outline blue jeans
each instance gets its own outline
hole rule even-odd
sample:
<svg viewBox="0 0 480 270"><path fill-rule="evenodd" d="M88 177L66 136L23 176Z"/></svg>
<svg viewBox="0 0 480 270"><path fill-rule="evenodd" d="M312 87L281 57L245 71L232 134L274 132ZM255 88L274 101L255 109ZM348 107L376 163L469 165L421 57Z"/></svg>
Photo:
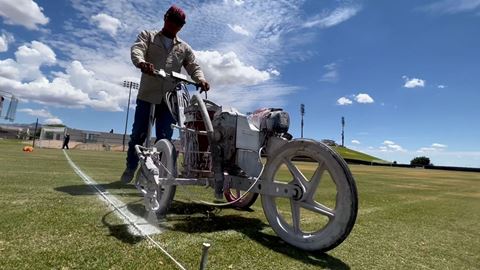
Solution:
<svg viewBox="0 0 480 270"><path fill-rule="evenodd" d="M132 132L130 138L126 161L127 161L127 168L132 169L136 169L138 165L139 160L134 147L136 145L143 145L147 137L148 128L151 103L137 99L136 102L136 107ZM173 132L171 125L176 122L171 114L164 100L162 103L155 106L155 119L156 141L163 139L171 139Z"/></svg>

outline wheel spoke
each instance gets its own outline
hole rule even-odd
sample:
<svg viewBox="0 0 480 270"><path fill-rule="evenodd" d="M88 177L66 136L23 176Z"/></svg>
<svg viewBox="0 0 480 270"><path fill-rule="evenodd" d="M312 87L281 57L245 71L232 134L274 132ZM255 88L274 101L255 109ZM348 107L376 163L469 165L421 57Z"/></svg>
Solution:
<svg viewBox="0 0 480 270"><path fill-rule="evenodd" d="M300 182L300 184L306 188L308 185L308 181L304 175L302 173L296 166L296 165L292 163L292 161L286 158L284 158L284 161L287 166L289 170L292 174L296 180Z"/></svg>
<svg viewBox="0 0 480 270"><path fill-rule="evenodd" d="M309 210L326 216L330 218L333 218L335 215L334 210L331 209L315 201L311 201L307 202L301 202L300 205L302 207Z"/></svg>
<svg viewBox="0 0 480 270"><path fill-rule="evenodd" d="M300 232L300 206L298 202L291 199L290 201L292 216L292 223L295 234Z"/></svg>
<svg viewBox="0 0 480 270"><path fill-rule="evenodd" d="M325 164L321 162L314 173L314 174L307 187L307 190L305 194L305 199L309 201L313 201L314 199L313 197L321 181L322 176L326 169Z"/></svg>

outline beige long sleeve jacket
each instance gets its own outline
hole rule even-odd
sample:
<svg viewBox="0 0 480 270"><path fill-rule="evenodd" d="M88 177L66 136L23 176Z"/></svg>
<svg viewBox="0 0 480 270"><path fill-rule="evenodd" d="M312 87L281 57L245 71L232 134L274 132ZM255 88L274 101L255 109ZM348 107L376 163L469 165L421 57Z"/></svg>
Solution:
<svg viewBox="0 0 480 270"><path fill-rule="evenodd" d="M182 65L195 82L199 82L201 80L205 80L204 75L200 67L195 60L195 56L191 47L185 42L178 38L174 38L171 50L167 50L163 44L161 39L163 34L159 31L145 31L140 33L131 48L131 57L132 61L135 66L142 62L148 62L153 64L157 70L164 69L167 73L172 71L181 72ZM142 73L139 91L137 98L141 100L149 102L153 104L160 104L166 93L174 88L175 84L169 80L158 78Z"/></svg>

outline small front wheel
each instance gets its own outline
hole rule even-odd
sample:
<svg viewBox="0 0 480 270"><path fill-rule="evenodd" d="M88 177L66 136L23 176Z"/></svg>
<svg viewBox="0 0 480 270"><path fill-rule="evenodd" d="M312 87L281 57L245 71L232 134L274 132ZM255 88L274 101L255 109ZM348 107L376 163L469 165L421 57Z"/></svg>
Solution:
<svg viewBox="0 0 480 270"><path fill-rule="evenodd" d="M334 248L344 241L353 228L357 214L358 203L356 186L352 175L345 161L335 152L322 143L311 140L298 139L289 142L282 146L268 157L262 181L289 183L298 186L302 192L293 198L281 198L272 196L262 195L262 205L267 219L272 228L283 240L292 245L305 250L325 252Z"/></svg>
<svg viewBox="0 0 480 270"><path fill-rule="evenodd" d="M164 178L173 177L177 177L176 159L174 153L174 148L171 142L166 139L162 139L155 143L154 147L157 149L158 155L153 160L159 171L159 177ZM165 215L167 212L173 200L176 190L176 185L164 185L162 186L158 186L157 191L157 200L159 205L159 209L155 212L159 215Z"/></svg>

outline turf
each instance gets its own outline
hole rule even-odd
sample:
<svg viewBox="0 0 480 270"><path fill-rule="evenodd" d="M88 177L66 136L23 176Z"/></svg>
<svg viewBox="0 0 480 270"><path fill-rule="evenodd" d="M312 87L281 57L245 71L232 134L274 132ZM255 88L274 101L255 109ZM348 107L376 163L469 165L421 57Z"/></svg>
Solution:
<svg viewBox="0 0 480 270"><path fill-rule="evenodd" d="M198 268L202 242L211 242L208 269L350 269L476 269L480 260L480 203L480 173L473 173L385 167L351 166L359 190L360 208L357 222L351 234L343 244L326 254L309 253L291 247L274 234L264 216L259 199L248 212L231 209L215 209L198 203L199 200L212 200L212 190L201 187L183 187L178 189L175 202L166 220L160 224L169 230L153 237L190 270ZM129 234L127 229L70 168L61 150L37 149L32 153L21 152L22 145L16 142L0 140L0 199L2 211L0 217L0 269L175 269L173 263L144 239ZM74 150L69 152L71 158L83 171L120 199L128 203L129 210L144 215L142 200L133 188L115 183L124 166L124 154L116 152L99 152ZM305 228L315 225L315 216L304 217ZM331 187L325 185L321 194L327 202ZM298 163L308 171L310 163Z"/></svg>
<svg viewBox="0 0 480 270"><path fill-rule="evenodd" d="M347 159L363 161L369 162L384 163L390 163L381 159L361 152L350 149L346 147L339 146L335 146L330 148L334 149L338 153L344 158Z"/></svg>

